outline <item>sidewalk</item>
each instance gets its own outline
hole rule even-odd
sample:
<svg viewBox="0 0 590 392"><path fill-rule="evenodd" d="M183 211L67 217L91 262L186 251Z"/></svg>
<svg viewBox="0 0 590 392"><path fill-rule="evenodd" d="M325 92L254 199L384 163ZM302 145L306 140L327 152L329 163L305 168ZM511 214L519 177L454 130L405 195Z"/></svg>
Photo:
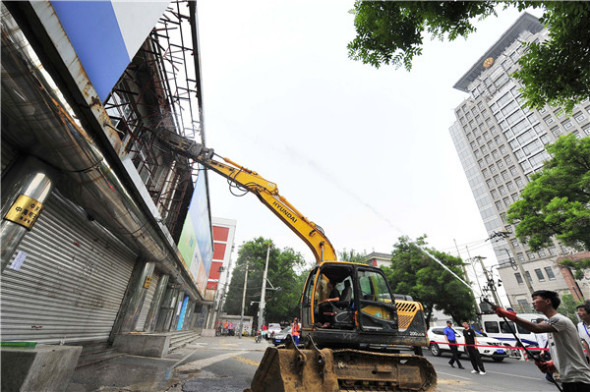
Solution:
<svg viewBox="0 0 590 392"><path fill-rule="evenodd" d="M153 392L160 391L181 392L183 383L195 377L195 373L184 373L176 369L182 365L185 358L201 347L211 344L218 344L225 340L228 344L226 350L231 351L238 350L237 343L239 343L239 350L264 351L268 346L268 342L255 343L253 336L240 339L236 337L201 337L192 343L174 351L163 358L157 358L134 356L124 354L115 358L76 369L66 392L89 392L93 391L110 392L130 391ZM231 344L235 340L235 344Z"/></svg>

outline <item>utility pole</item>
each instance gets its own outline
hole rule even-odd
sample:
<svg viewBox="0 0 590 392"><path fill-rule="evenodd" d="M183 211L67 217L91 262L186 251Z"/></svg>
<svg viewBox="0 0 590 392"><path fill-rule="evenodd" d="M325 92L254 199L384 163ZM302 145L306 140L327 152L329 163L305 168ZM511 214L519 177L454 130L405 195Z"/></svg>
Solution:
<svg viewBox="0 0 590 392"><path fill-rule="evenodd" d="M483 296L483 291L478 278L477 273L473 264L473 261L469 253L468 247L466 245L466 249L469 259L470 263L474 272L475 278L478 285L478 287L480 291L480 295Z"/></svg>
<svg viewBox="0 0 590 392"><path fill-rule="evenodd" d="M465 263L461 263L462 270L463 270L466 282L471 285L467 272L465 265ZM458 257L461 258L459 250L455 239L453 239L454 242L458 253Z"/></svg>
<svg viewBox="0 0 590 392"><path fill-rule="evenodd" d="M463 270L465 279L471 289L474 296L474 300L476 313L481 313L481 310L478 303L477 304L477 299L474 291L472 285L472 283L469 278L468 275L466 268L466 264L462 262L461 264L462 270ZM455 239L453 239L453 240L455 244L458 255L458 256L461 260L461 257L457 243Z"/></svg>
<svg viewBox="0 0 590 392"><path fill-rule="evenodd" d="M248 261L247 259L246 264L245 275L243 293L242 303L241 310L240 326L239 335L240 340L242 336L243 323L244 313L246 294L247 287L248 269Z"/></svg>
<svg viewBox="0 0 590 392"><path fill-rule="evenodd" d="M531 296L534 291L532 285L525 272L521 262L518 258L516 251L510 237L511 232L507 230L499 232L495 232L489 239L491 239L499 237L505 239L511 249L512 255L524 281Z"/></svg>
<svg viewBox="0 0 590 392"><path fill-rule="evenodd" d="M484 272L485 277L487 281L488 286L490 289L494 298L495 303L499 305L499 306L503 306L496 291L495 283L493 279L489 276L488 271L485 267L483 260L486 257L479 256L475 256L474 259L478 259L481 265Z"/></svg>
<svg viewBox="0 0 590 392"><path fill-rule="evenodd" d="M263 274L262 284L261 291L261 296L259 309L258 322L258 328L261 328L264 323L265 298L267 274L268 270L269 258L271 243L270 245L270 241L267 245L267 252L266 257L265 268Z"/></svg>

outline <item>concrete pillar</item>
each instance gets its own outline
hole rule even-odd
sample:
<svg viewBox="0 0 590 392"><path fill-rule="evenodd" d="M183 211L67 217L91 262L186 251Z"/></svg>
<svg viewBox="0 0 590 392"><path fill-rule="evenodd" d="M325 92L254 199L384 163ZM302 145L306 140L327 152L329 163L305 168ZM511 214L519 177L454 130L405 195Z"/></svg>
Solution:
<svg viewBox="0 0 590 392"><path fill-rule="evenodd" d="M165 292L164 297L160 309L158 319L156 325L156 331L168 331L173 316L177 298L178 294L178 287L174 284L169 284Z"/></svg>
<svg viewBox="0 0 590 392"><path fill-rule="evenodd" d="M1 258L1 272L7 267L18 246L28 231L32 230L35 223L42 211L45 202L53 191L54 180L57 175L55 170L33 157L28 157L16 163L13 169L2 180L2 222L0 228Z"/></svg>
<svg viewBox="0 0 590 392"><path fill-rule="evenodd" d="M155 262L147 262L139 258L135 264L131 277L111 334L108 340L112 343L117 334L130 332L134 330L148 289L145 287L146 277L151 277L155 267Z"/></svg>
<svg viewBox="0 0 590 392"><path fill-rule="evenodd" d="M169 281L170 275L162 275L158 283L152 302L146 321L144 330L147 332L152 332L156 330L156 324L161 312L160 311L162 303L164 299L164 295Z"/></svg>

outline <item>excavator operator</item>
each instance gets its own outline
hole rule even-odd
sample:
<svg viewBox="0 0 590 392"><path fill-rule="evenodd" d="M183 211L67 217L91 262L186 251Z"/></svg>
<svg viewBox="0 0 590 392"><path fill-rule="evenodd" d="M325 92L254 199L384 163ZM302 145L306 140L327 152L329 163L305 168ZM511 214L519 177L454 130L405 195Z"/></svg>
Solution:
<svg viewBox="0 0 590 392"><path fill-rule="evenodd" d="M332 321L333 314L332 309L331 302L338 302L340 299L340 294L332 281L327 281L327 288L329 292L329 296L324 299L319 301L320 321L324 323L319 327L324 328L329 327Z"/></svg>

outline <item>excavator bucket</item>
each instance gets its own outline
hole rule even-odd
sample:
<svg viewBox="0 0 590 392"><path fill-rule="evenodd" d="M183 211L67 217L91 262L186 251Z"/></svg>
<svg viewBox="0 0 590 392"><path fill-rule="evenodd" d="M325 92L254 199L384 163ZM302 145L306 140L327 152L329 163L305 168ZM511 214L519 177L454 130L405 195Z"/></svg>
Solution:
<svg viewBox="0 0 590 392"><path fill-rule="evenodd" d="M406 354L395 354L379 353L348 349L302 349L291 347L268 348L256 372L250 388L244 392L279 392L312 391L320 392L353 391L434 391L436 387L437 377L433 366L423 357Z"/></svg>

